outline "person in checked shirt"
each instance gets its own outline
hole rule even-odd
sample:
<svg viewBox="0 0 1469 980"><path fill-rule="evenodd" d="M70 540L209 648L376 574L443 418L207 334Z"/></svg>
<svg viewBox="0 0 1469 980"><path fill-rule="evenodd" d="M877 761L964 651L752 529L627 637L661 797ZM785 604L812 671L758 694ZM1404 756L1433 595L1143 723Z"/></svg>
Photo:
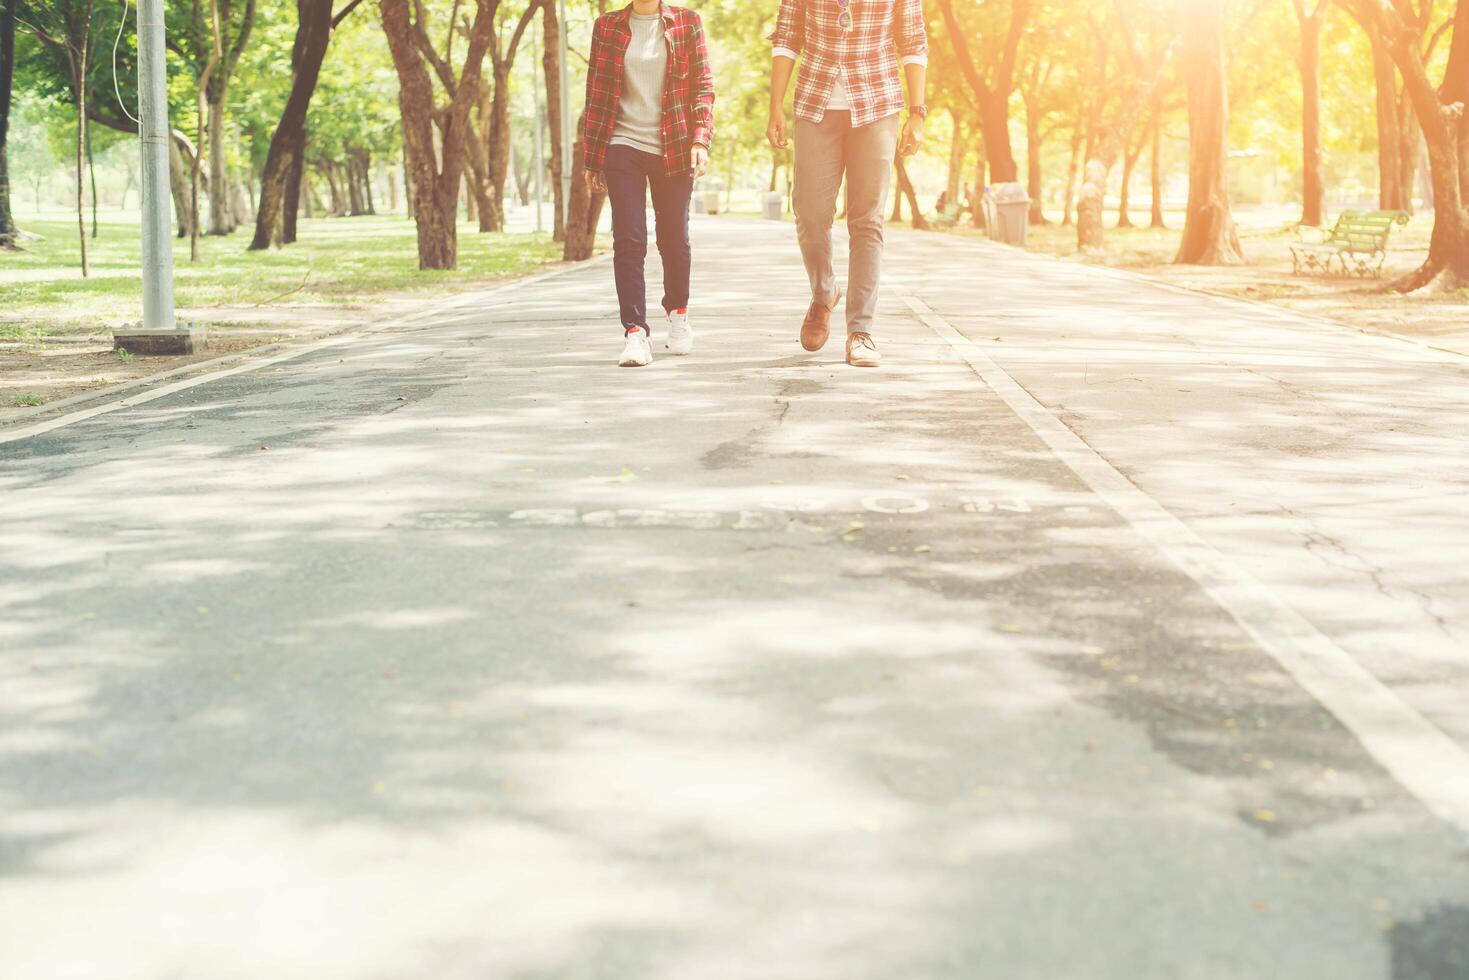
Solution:
<svg viewBox="0 0 1469 980"><path fill-rule="evenodd" d="M668 322L667 349L674 354L689 354L694 342L688 314L691 258L689 212L694 180L705 175L713 132L714 87L702 22L697 13L656 0L633 0L628 7L601 15L595 22L589 61L584 132L585 166L592 191L607 194L612 210L615 279L625 344L619 365L638 368L652 362L644 273L647 245L646 202L650 189L655 213L656 238L664 273L663 309Z"/></svg>
<svg viewBox="0 0 1469 980"><path fill-rule="evenodd" d="M812 290L812 300L801 329L802 347L818 352L828 340L831 316L843 296L833 268L831 233L838 191L845 175L850 248L846 303L846 363L862 367L878 367L882 360L872 336L883 250L883 217L896 152L913 155L923 143L928 44L921 0L782 0L774 33L768 140L775 149L786 148L790 137L784 103L793 67L801 60L795 95L795 151L794 202L798 239ZM899 124L905 104L900 69L907 82L907 117Z"/></svg>

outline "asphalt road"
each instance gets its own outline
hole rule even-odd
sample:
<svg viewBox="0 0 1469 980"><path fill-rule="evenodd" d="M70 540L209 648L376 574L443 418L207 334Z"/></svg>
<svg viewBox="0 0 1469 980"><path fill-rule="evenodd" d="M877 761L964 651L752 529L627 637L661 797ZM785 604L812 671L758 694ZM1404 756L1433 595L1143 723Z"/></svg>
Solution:
<svg viewBox="0 0 1469 980"><path fill-rule="evenodd" d="M127 404L39 430L0 429L0 970L6 980L146 978L651 978L1110 980L1463 980L1469 973L1469 484L1462 403L1469 363L1419 346L951 237L892 235L879 372L845 368L839 342L812 356L796 345L803 283L789 226L714 218L696 224L696 354L623 371L609 266L600 262L426 311L409 323L143 392Z"/></svg>

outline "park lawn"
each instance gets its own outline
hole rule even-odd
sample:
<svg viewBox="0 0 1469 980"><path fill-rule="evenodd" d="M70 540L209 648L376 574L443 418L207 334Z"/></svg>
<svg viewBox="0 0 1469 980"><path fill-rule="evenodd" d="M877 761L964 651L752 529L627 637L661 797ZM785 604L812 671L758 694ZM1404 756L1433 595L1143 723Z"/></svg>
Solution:
<svg viewBox="0 0 1469 980"><path fill-rule="evenodd" d="M451 272L427 272L417 269L415 226L402 216L302 219L297 243L278 251L250 252L248 228L227 237L202 237L200 263L190 263L188 240L175 240L175 300L180 319L208 328L209 350L189 357L127 358L111 351L111 329L140 319L141 295L137 214L103 214L98 238L89 240L90 278L80 277L76 222L54 213L22 221L22 229L42 236L26 240L23 252L0 252L0 419L71 395L268 343L326 335L397 313L421 309L426 298L451 295L497 280L527 274L558 260L560 250L546 233L481 234L465 223L459 230L459 268Z"/></svg>
<svg viewBox="0 0 1469 980"><path fill-rule="evenodd" d="M428 292L526 273L557 258L550 234L480 234L464 224L459 233L459 268L451 272L426 272L418 270L414 224L400 216L351 218L301 219L298 242L282 250L249 252L247 228L227 237L201 237L201 262L190 263L188 240L175 240L175 305L212 321L211 309L273 305L325 304L348 307L365 304L382 292ZM25 221L23 228L44 237L27 242L25 251L0 254L0 332L46 334L98 332L139 318L141 303L137 220L114 218L100 222L99 237L90 241L90 278L81 278L75 220Z"/></svg>

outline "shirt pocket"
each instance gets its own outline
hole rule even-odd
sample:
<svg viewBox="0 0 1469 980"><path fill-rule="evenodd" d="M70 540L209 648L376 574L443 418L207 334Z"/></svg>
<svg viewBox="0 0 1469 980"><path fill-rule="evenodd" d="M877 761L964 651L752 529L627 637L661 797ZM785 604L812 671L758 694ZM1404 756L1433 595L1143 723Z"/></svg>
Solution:
<svg viewBox="0 0 1469 980"><path fill-rule="evenodd" d="M683 81L691 75L691 53L686 45L672 44L669 47L667 75L672 79Z"/></svg>

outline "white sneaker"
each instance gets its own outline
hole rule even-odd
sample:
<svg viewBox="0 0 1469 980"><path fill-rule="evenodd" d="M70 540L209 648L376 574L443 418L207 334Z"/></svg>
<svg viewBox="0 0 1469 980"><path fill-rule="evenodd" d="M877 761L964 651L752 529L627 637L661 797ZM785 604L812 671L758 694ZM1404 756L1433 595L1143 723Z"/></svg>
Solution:
<svg viewBox="0 0 1469 980"><path fill-rule="evenodd" d="M686 308L667 312L669 326L666 343L666 350L675 355L686 355L691 352L693 345L693 332L689 322L688 312Z"/></svg>
<svg viewBox="0 0 1469 980"><path fill-rule="evenodd" d="M637 367L646 366L651 363L652 357L649 333L645 328L630 328L627 332L626 343L618 365L624 367Z"/></svg>

